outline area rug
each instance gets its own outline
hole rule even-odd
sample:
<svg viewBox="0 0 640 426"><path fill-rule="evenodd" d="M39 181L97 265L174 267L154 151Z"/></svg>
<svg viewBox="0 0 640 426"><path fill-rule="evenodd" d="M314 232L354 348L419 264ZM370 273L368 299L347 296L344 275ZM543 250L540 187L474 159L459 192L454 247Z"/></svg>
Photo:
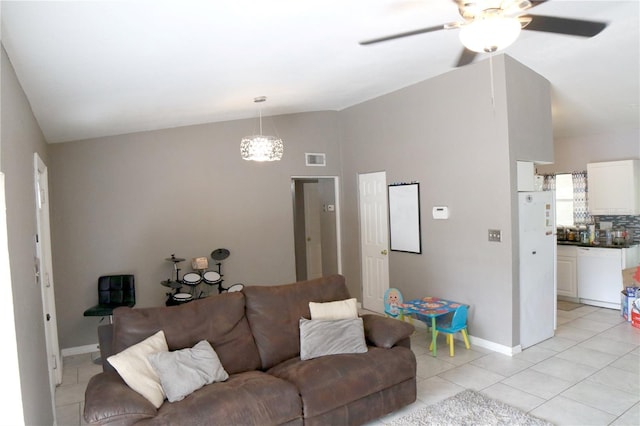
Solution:
<svg viewBox="0 0 640 426"><path fill-rule="evenodd" d="M557 303L557 309L565 311L570 311L575 309L579 307L586 306L580 303L576 303L567 301L562 301L558 300Z"/></svg>
<svg viewBox="0 0 640 426"><path fill-rule="evenodd" d="M387 425L396 426L461 425L475 426L479 425L540 426L551 426L552 424L546 421L530 415L521 410L499 401L491 399L480 393L472 390L466 390L441 402L417 410L393 421Z"/></svg>

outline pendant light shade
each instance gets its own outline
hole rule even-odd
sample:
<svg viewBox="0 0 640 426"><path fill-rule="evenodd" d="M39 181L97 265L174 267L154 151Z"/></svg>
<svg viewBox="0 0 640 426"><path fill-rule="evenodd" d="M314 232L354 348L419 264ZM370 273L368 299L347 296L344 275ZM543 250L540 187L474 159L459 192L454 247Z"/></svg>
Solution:
<svg viewBox="0 0 640 426"><path fill-rule="evenodd" d="M271 161L278 161L282 158L284 150L284 145L282 139L272 136L266 136L262 134L262 115L260 109L260 116L259 120L260 124L260 133L257 135L247 136L241 140L240 150L242 159L250 161L256 161L260 162ZM265 96L254 98L254 103L261 103L267 101Z"/></svg>
<svg viewBox="0 0 640 426"><path fill-rule="evenodd" d="M242 158L246 160L263 162L266 161L277 161L282 159L284 149L283 142L281 139L272 136L252 135L242 139L240 149Z"/></svg>

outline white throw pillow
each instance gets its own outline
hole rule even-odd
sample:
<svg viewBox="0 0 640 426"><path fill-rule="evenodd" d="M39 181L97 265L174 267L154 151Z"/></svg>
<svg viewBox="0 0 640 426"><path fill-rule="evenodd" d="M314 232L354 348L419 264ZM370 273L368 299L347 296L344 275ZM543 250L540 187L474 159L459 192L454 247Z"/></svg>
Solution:
<svg viewBox="0 0 640 426"><path fill-rule="evenodd" d="M363 322L362 318L334 320L309 320L302 317L299 321L300 333L300 356L302 360L307 360L327 355L344 354L364 353L368 351L364 335Z"/></svg>
<svg viewBox="0 0 640 426"><path fill-rule="evenodd" d="M338 301L321 303L315 302L308 302L312 320L328 320L351 319L358 317L357 302L356 298L349 299Z"/></svg>
<svg viewBox="0 0 640 426"><path fill-rule="evenodd" d="M107 360L116 370L127 384L127 385L150 401L157 409L161 406L165 398L165 394L163 390L158 376L152 367L147 357L151 354L161 352L168 352L168 347L164 333L162 330L140 342L130 347L115 355L108 357Z"/></svg>
<svg viewBox="0 0 640 426"><path fill-rule="evenodd" d="M215 351L207 340L203 340L192 347L170 352L161 352L152 354L147 357L158 375L164 391L169 402L180 401L196 390L208 384L227 380L229 376L223 367Z"/></svg>

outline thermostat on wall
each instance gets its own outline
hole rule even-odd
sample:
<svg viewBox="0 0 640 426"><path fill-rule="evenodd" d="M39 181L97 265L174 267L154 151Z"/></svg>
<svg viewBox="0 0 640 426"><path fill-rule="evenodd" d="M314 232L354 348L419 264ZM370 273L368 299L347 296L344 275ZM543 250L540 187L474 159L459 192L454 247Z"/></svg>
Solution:
<svg viewBox="0 0 640 426"><path fill-rule="evenodd" d="M449 217L449 211L447 206L434 206L432 212L433 219L448 219Z"/></svg>

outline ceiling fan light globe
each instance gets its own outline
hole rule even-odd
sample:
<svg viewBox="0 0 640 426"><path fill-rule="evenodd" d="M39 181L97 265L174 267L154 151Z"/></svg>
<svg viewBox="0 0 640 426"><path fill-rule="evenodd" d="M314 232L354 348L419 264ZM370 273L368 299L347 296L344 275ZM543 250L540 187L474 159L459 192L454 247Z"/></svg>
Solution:
<svg viewBox="0 0 640 426"><path fill-rule="evenodd" d="M462 27L459 36L461 42L467 49L477 52L492 52L501 50L512 44L519 36L521 29L521 25L518 19L509 17L498 16L481 19L477 19L471 23Z"/></svg>

